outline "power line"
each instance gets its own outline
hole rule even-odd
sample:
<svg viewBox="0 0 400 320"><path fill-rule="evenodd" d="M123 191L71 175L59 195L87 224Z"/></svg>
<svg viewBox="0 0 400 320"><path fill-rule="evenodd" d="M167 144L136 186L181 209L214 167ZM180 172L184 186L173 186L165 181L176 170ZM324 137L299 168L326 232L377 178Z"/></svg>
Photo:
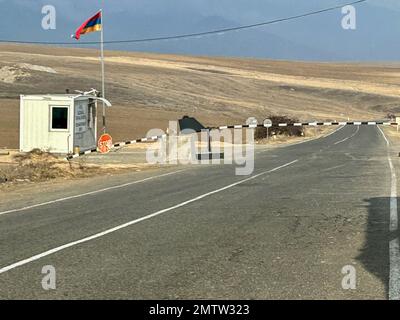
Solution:
<svg viewBox="0 0 400 320"><path fill-rule="evenodd" d="M339 9L345 6L358 4L363 3L369 0L359 0L323 9L306 13L259 23L228 28L221 29L202 32L177 35L148 38L124 40L114 40L104 41L104 44L138 43L151 42L170 40L174 40L190 38L231 32L241 30L255 28L287 21L299 19ZM33 41L12 40L0 39L0 43L34 44L53 45L90 45L99 44L99 41L79 42L67 42Z"/></svg>

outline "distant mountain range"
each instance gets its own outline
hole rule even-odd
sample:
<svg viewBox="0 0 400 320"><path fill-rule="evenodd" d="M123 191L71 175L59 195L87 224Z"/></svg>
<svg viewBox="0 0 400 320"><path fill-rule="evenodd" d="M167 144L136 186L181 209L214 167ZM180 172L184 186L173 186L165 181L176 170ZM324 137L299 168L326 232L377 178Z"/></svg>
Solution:
<svg viewBox="0 0 400 320"><path fill-rule="evenodd" d="M384 7L375 1L357 6L357 30L343 30L341 26L342 14L339 10L305 18L254 29L184 40L129 44L107 45L107 49L115 49L196 55L231 56L294 60L349 61L380 61L397 60L400 55L400 10L392 10L392 1L383 1ZM188 0L184 6L182 1L174 0L166 7L165 1L154 0L151 7L145 6L144 2L138 1L136 7L125 1L121 1L121 8L116 8L117 1L109 2L105 10L105 39L131 39L206 31L229 27L289 16L345 2L337 1L285 1L257 0L245 2L241 0L234 4L230 1L220 0L218 6L201 8L204 3L213 6L211 0L204 0L202 5L198 0ZM60 7L57 11L57 30L44 31L41 27L41 7L46 1L35 2L22 0L9 1L0 0L0 39L52 41L73 41L68 37L80 23L97 9L98 1L89 1L82 7L78 4ZM98 34L85 36L82 41L89 40L98 40Z"/></svg>

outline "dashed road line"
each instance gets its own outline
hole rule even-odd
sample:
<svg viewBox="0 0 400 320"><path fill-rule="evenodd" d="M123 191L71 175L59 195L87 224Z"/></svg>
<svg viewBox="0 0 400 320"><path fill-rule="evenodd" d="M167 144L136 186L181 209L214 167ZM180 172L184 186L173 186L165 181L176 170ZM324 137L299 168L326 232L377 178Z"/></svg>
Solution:
<svg viewBox="0 0 400 320"><path fill-rule="evenodd" d="M338 128L332 132L329 133L322 137L325 138L326 138L336 133L346 127L344 126L342 126Z"/></svg>
<svg viewBox="0 0 400 320"><path fill-rule="evenodd" d="M361 127L357 126L356 132L350 136L342 140L335 143L333 144L336 145L337 145L346 141L352 138L359 132L359 128Z"/></svg>

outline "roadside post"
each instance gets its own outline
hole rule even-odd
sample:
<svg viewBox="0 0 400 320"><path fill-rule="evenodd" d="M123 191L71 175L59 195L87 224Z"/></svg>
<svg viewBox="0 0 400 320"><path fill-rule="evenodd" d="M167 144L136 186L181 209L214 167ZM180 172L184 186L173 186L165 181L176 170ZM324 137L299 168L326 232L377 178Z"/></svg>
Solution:
<svg viewBox="0 0 400 320"><path fill-rule="evenodd" d="M272 120L268 119L265 119L263 125L264 123L264 126L267 130L267 142L269 139L269 128L272 127Z"/></svg>
<svg viewBox="0 0 400 320"><path fill-rule="evenodd" d="M258 121L255 117L251 117L247 119L246 123L249 127L249 131L250 129L253 137L253 141L254 141L255 131L258 125Z"/></svg>

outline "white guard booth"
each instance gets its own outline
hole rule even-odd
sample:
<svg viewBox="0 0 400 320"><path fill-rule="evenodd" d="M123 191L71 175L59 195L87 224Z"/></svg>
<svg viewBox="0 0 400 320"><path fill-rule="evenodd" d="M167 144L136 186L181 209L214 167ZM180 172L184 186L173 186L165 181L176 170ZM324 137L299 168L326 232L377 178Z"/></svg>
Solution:
<svg viewBox="0 0 400 320"><path fill-rule="evenodd" d="M104 101L109 108L112 105L106 100L92 95L78 94L80 95L62 94L48 95L20 95L20 152L28 152L34 149L39 149L48 152L66 154L73 153L74 148L78 147L80 151L84 151L96 148L97 142L97 100Z"/></svg>

